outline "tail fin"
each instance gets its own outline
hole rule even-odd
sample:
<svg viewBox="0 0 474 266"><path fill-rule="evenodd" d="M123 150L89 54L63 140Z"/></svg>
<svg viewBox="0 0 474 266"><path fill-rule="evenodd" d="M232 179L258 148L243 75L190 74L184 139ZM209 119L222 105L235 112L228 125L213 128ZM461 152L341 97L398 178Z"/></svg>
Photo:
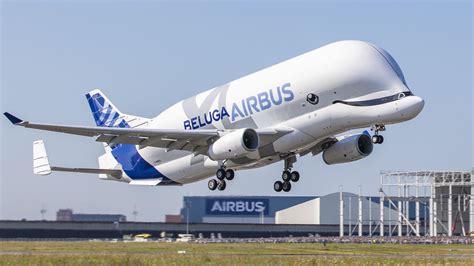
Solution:
<svg viewBox="0 0 474 266"><path fill-rule="evenodd" d="M85 95L86 97L93 115L95 121L97 126L108 127L124 127L120 125L123 120L123 115L107 98L100 90L94 90Z"/></svg>
<svg viewBox="0 0 474 266"><path fill-rule="evenodd" d="M119 110L100 90L96 89L85 95L89 104L92 114L97 126L106 127L119 127L123 128L134 127L139 127L147 123L150 120L145 118L124 114Z"/></svg>

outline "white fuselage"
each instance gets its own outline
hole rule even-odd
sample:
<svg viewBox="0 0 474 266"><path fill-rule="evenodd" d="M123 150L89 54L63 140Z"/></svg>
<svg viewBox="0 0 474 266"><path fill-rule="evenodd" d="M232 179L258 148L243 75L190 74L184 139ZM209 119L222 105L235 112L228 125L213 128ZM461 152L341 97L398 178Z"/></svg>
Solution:
<svg viewBox="0 0 474 266"><path fill-rule="evenodd" d="M422 110L424 103L421 98L412 95L397 64L385 51L369 43L358 41L342 41L325 46L199 94L175 104L141 127L153 128L194 130L199 129L237 129L241 128L270 129L281 128L293 131L243 157L230 160L227 165L237 170L263 166L279 161L282 154L294 153L299 154L326 138L357 128L364 128L376 124L386 125L406 121L415 117ZM220 163L204 155L195 155L190 152L150 147L139 149L140 154L152 165L171 180L184 184L197 181L214 175ZM317 102L310 103L307 98L311 93L317 96Z"/></svg>

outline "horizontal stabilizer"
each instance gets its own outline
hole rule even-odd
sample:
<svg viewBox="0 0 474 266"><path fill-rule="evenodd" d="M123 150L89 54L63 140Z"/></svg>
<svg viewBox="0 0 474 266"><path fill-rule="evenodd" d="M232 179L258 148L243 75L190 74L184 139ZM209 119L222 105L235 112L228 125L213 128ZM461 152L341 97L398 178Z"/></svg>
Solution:
<svg viewBox="0 0 474 266"><path fill-rule="evenodd" d="M51 166L48 157L43 140L38 140L33 142L33 170L34 174L41 175L48 175L52 173L52 171L71 172L80 173L103 174L107 174L119 179L122 177L122 171L117 169L107 169L85 168L77 168L61 167Z"/></svg>
<svg viewBox="0 0 474 266"><path fill-rule="evenodd" d="M60 167L56 167L54 166L50 168L52 171L71 172L83 173L100 174L105 174L112 175L112 176L120 178L122 172L121 170L109 169L105 169L85 168L76 168Z"/></svg>
<svg viewBox="0 0 474 266"><path fill-rule="evenodd" d="M154 186L158 185L161 181L161 179L152 179L146 180L147 179L143 180L133 180L128 184L133 185L137 185L150 186Z"/></svg>
<svg viewBox="0 0 474 266"><path fill-rule="evenodd" d="M38 140L33 142L33 170L34 174L41 175L48 175L52 172L51 168L45 148L43 140Z"/></svg>

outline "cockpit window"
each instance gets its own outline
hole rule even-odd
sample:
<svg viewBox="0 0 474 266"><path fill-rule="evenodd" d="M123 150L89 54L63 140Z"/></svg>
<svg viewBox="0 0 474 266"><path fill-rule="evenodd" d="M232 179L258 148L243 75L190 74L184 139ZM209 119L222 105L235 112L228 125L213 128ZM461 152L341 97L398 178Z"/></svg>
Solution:
<svg viewBox="0 0 474 266"><path fill-rule="evenodd" d="M337 100L333 102L333 104L340 103L353 106L370 106L382 104L399 100L404 98L408 96L412 96L413 95L410 90L393 95L379 98L369 100L355 101L345 101Z"/></svg>
<svg viewBox="0 0 474 266"><path fill-rule="evenodd" d="M381 48L377 47L374 44L373 47L385 58L397 75L402 81L407 86L405 78L401 69L397 62L395 60L388 52Z"/></svg>

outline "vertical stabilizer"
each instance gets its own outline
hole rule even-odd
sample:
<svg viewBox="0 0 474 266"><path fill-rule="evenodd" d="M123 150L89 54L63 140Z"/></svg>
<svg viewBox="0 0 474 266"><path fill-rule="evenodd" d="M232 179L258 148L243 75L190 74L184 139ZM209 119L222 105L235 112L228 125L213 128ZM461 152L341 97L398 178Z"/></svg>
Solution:
<svg viewBox="0 0 474 266"><path fill-rule="evenodd" d="M125 114L120 111L105 95L104 93L97 89L85 94L92 113L94 119L97 126L106 127L115 127L126 128L131 127L131 128L147 126L149 119L141 117Z"/></svg>
<svg viewBox="0 0 474 266"><path fill-rule="evenodd" d="M123 121L124 116L115 106L101 91L96 89L86 94L86 97L88 102L94 119L97 126L108 127L124 127L120 125Z"/></svg>

